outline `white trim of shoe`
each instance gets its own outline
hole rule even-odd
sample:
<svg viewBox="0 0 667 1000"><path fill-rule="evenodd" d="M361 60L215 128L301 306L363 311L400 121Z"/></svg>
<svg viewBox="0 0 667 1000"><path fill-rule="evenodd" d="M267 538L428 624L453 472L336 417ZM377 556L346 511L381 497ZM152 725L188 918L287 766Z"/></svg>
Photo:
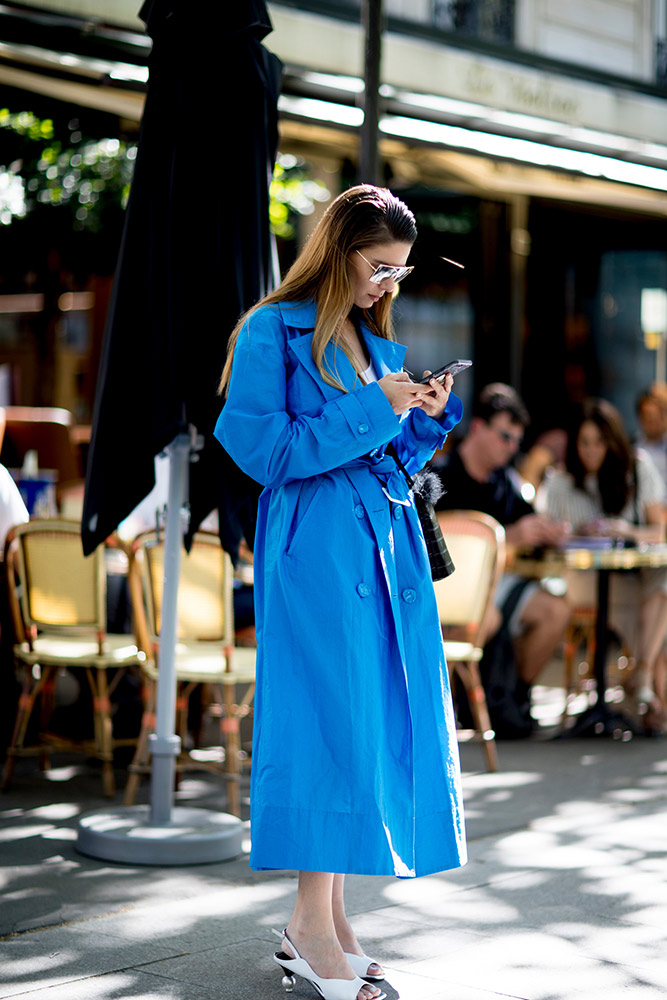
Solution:
<svg viewBox="0 0 667 1000"><path fill-rule="evenodd" d="M363 979L373 982L379 982L385 979L385 975L372 975L368 973L369 966L378 964L375 960L366 955L358 955L354 953L344 953L354 972Z"/></svg>
<svg viewBox="0 0 667 1000"><path fill-rule="evenodd" d="M286 975L299 975L310 983L324 1000L356 1000L359 991L364 987L370 985L358 975L353 980L324 978L317 975L306 960L301 957L293 943L288 936L286 928L282 931L272 930L276 935L287 940L294 954L294 958L290 958L285 952L276 952L273 956L275 962L282 968ZM382 993L371 1000L385 1000L386 994Z"/></svg>
<svg viewBox="0 0 667 1000"><path fill-rule="evenodd" d="M656 697L655 693L651 687L647 684L643 684L636 692L636 699L639 704L651 705Z"/></svg>

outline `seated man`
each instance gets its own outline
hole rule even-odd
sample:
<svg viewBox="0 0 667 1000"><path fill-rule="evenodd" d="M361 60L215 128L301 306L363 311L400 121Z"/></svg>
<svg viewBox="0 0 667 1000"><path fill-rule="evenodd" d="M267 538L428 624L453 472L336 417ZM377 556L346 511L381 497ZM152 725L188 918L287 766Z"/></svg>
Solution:
<svg viewBox="0 0 667 1000"><path fill-rule="evenodd" d="M437 509L466 509L482 511L492 516L505 527L507 544L520 548L556 545L566 536L564 526L536 512L521 495L508 468L519 447L529 419L525 406L515 390L503 383L492 383L483 389L473 407L473 414L466 437L445 457L445 464L437 468L446 491L437 504ZM570 607L564 598L548 592L536 581L525 582L521 590L522 577L508 572L501 580L496 593L497 619L491 624L490 636L500 627L504 606L515 602L519 588L521 593L506 622L513 644L519 678L528 687L533 683L560 643L570 616Z"/></svg>

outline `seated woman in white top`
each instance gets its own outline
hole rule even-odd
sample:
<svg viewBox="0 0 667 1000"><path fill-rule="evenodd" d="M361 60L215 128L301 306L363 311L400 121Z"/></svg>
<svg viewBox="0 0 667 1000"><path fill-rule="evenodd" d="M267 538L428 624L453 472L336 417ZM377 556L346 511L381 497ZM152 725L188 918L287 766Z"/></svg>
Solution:
<svg viewBox="0 0 667 1000"><path fill-rule="evenodd" d="M604 400L588 400L583 405L579 419L569 433L564 470L554 472L545 485L545 506L551 517L570 522L574 535L607 536L638 541L664 541L663 507L664 489L659 473L649 456L640 450L634 454L617 409ZM643 569L636 574L613 574L611 583L610 620L636 655L635 692L638 702L647 709L652 728L657 718L664 725L665 705L665 687L663 645L667 628L667 571L660 569ZM592 574L576 571L571 574L568 591L573 604L594 603Z"/></svg>

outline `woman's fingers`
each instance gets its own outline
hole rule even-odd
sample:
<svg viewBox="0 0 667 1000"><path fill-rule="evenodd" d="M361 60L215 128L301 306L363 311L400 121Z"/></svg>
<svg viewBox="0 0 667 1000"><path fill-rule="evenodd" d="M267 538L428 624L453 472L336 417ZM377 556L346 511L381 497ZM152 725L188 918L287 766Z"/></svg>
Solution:
<svg viewBox="0 0 667 1000"><path fill-rule="evenodd" d="M392 373L380 379L378 383L386 396L396 414L401 414L411 407L420 406L427 392L427 388L411 381L407 373Z"/></svg>
<svg viewBox="0 0 667 1000"><path fill-rule="evenodd" d="M443 383L441 383L435 379L429 380L429 392L424 398L422 407L428 415L437 419L443 414L446 407L453 384L453 376L448 372ZM427 370L424 374L425 378L429 373Z"/></svg>

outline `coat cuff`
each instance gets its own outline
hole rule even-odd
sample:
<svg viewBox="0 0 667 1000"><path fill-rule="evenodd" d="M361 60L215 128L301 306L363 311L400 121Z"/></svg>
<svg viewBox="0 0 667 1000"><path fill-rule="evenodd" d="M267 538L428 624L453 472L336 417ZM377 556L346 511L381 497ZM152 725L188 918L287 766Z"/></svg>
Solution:
<svg viewBox="0 0 667 1000"><path fill-rule="evenodd" d="M381 387L376 383L371 383L353 392L345 394L337 403L350 429L359 442L369 451L391 440L399 430L399 420Z"/></svg>
<svg viewBox="0 0 667 1000"><path fill-rule="evenodd" d="M414 434L421 440L432 443L434 449L442 447L449 432L460 422L463 412L463 406L461 401L454 393L450 393L446 409L441 417L437 419L428 416L423 410L416 408L409 411L411 417Z"/></svg>

